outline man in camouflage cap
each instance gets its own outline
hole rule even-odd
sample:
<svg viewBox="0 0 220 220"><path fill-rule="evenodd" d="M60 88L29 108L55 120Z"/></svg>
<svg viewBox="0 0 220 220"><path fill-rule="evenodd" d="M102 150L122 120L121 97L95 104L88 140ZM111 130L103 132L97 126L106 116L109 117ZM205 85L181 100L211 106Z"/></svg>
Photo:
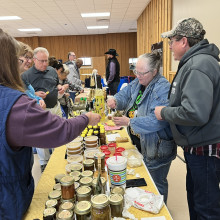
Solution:
<svg viewBox="0 0 220 220"><path fill-rule="evenodd" d="M220 177L220 103L219 99L220 95L220 83L219 50L215 44L210 44L207 39L204 39L205 31L201 23L194 18L189 18L179 21L175 27L170 31L162 33L161 37L170 39L169 44L170 48L173 53L174 59L180 61L176 74L172 82L169 94L169 107L157 106L155 109L155 114L158 120L165 120L169 122L171 127L174 138L177 144L183 148L187 169L186 185L189 210L191 220L206 220L204 219L216 220L220 220L220 188L219 190Z"/></svg>

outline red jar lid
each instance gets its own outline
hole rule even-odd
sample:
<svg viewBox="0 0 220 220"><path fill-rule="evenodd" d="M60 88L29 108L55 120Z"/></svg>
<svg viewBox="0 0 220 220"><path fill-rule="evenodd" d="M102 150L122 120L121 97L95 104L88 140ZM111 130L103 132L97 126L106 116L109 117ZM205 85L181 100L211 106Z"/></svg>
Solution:
<svg viewBox="0 0 220 220"><path fill-rule="evenodd" d="M103 145L100 147L101 151L103 151L108 150L108 146L107 145Z"/></svg>
<svg viewBox="0 0 220 220"><path fill-rule="evenodd" d="M114 153L114 156L122 156L122 154L118 152Z"/></svg>
<svg viewBox="0 0 220 220"><path fill-rule="evenodd" d="M116 146L116 143L110 143L109 142L108 147L112 147L116 148L117 144Z"/></svg>
<svg viewBox="0 0 220 220"><path fill-rule="evenodd" d="M126 150L124 149L126 148L120 147L116 148L116 150L117 154L119 152L120 153Z"/></svg>
<svg viewBox="0 0 220 220"><path fill-rule="evenodd" d="M103 152L105 155L105 159L107 155L108 156L112 153L108 150L104 150Z"/></svg>

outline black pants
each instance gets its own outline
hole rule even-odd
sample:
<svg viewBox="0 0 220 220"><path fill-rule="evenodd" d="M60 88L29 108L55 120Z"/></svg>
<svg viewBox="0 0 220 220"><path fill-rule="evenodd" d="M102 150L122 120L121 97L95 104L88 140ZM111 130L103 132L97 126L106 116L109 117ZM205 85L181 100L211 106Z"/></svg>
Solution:
<svg viewBox="0 0 220 220"><path fill-rule="evenodd" d="M117 93L117 89L120 82L113 82L108 85L109 89L110 96L111 95L115 95Z"/></svg>

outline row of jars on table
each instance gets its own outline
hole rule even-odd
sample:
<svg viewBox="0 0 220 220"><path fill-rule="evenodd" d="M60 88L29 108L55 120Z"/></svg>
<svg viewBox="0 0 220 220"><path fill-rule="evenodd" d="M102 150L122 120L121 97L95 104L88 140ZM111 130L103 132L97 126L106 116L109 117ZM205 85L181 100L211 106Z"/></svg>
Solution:
<svg viewBox="0 0 220 220"><path fill-rule="evenodd" d="M56 219L71 220L75 218L74 213L76 214L76 219L89 219L91 218L97 220L105 219L109 219L112 217L122 217L123 199L124 189L120 187L116 187L112 189L112 195L108 196L104 194L106 189L106 180L103 176L101 179L102 190L98 192L96 190L97 182L97 178L93 178L93 172L90 170L86 170L82 171L82 166L79 164L70 164L71 172L67 175L63 174L59 174L55 176L55 181L56 183L53 188L54 190L48 194L49 199L46 203L46 208L43 215L45 220Z"/></svg>

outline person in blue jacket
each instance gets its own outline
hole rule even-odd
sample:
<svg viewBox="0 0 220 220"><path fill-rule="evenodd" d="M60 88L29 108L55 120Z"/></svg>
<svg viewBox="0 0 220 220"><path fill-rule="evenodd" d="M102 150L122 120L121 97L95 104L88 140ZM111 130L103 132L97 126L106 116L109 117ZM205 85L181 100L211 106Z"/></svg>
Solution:
<svg viewBox="0 0 220 220"><path fill-rule="evenodd" d="M161 57L158 52L142 54L138 59L134 73L138 77L120 91L112 98L107 101L109 107L118 110L124 110L125 112L124 116L120 117L114 117L113 119L116 125L127 126L129 134L133 143L142 154L146 165L161 195L164 195L164 201L167 202L168 186L167 177L172 160L176 157L176 145L173 139L169 125L166 121L158 121L154 114L154 107L160 104L168 105L168 101L167 97L170 86L170 83L161 75L159 71L161 63Z"/></svg>

